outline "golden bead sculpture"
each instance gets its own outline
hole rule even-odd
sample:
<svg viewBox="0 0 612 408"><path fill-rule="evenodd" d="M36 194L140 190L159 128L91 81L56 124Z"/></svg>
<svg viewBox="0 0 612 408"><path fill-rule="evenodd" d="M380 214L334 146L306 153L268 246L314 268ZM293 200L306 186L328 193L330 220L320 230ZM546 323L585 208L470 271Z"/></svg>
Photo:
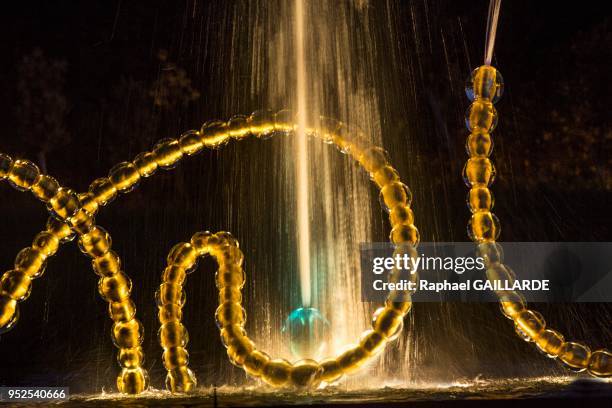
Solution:
<svg viewBox="0 0 612 408"><path fill-rule="evenodd" d="M354 372L368 360L379 353L388 341L393 340L401 330L403 319L410 309L411 302L390 302L375 313L371 330L365 331L359 344L351 347L334 360L335 364L321 363L308 359L293 363L279 359L271 359L265 352L258 350L245 331L246 313L241 304L241 290L246 280L242 267L243 255L236 240L227 232L213 234L209 232L197 232L188 243L180 243L173 247L168 256L168 265L162 274L162 283L156 293L160 326L158 334L163 351L162 360L167 371L166 386L170 392L190 392L197 384L196 375L188 368L189 356L186 348L189 338L187 330L181 322L185 297L183 289L187 270L192 269L199 257L210 255L217 261L216 285L219 292L219 305L215 314L216 323L220 331L221 339L227 350L228 357L233 364L244 369L250 376L261 379L269 385L280 387L313 387L322 382L332 382L338 380L342 375Z"/></svg>
<svg viewBox="0 0 612 408"><path fill-rule="evenodd" d="M468 98L473 102L466 114L466 126L471 132L467 139L466 148L469 158L463 170L464 179L470 190L468 194L467 203L472 215L468 225L468 235L478 246L479 253L485 260L487 278L492 281L499 279L506 280L514 279L513 273L503 263L503 253L500 246L496 242L500 233L500 222L491 211L494 203L493 196L489 188L495 177L495 168L489 158L493 145L490 133L497 123L497 112L493 106L503 94L503 79L497 70L489 65L484 65L473 71L466 90ZM528 309L526 303L519 293L506 291L497 293L502 313L513 321L517 334L526 341L534 343L540 351L551 358L556 358L573 371L585 371L596 377L612 377L612 354L604 349L593 352L585 345L577 342L566 342L563 336L556 331L547 327L544 319L538 312Z"/></svg>
<svg viewBox="0 0 612 408"><path fill-rule="evenodd" d="M109 315L115 323L112 330L113 341L119 350L118 360L122 370L117 379L118 389L125 393L138 394L148 387L148 375L141 366L143 357L137 353L127 353L132 349L139 346L143 339L143 328L139 321L135 319L135 308L130 298L131 280L119 270L120 261L117 255L111 251L111 237L105 230L95 224L94 215L97 205L91 213L82 207L78 196L73 191L60 186L52 177L41 174L34 164L25 160L12 160L8 155L0 154L0 179L8 178L11 185L21 191L31 191L40 200L45 203L52 216L47 223L47 229L36 235L31 246L20 251L15 260L15 269L4 273L0 279L0 327L3 332L12 328L19 318L18 302L25 300L30 295L32 280L43 274L48 259L56 253L60 244L69 241L77 235L81 251L91 257L94 270L100 275L98 287L100 295L109 303Z"/></svg>
<svg viewBox="0 0 612 408"><path fill-rule="evenodd" d="M23 249L16 257L15 269L4 273L0 279L0 330L7 331L15 325L19 317L18 302L25 300L30 293L33 279L41 275L48 259L56 253L60 245L78 237L78 245L82 252L92 258L92 268L99 277L98 290L102 298L108 302L109 315L113 321L112 339L118 350L117 361L122 369L117 379L117 387L121 393L137 394L148 388L148 374L142 367L144 356L141 346L143 339L143 326L136 317L136 309L131 298L132 282L122 270L119 256L113 251L110 234L95 223L95 216L100 209L114 200L119 193L128 193L137 187L142 178L150 177L159 169L172 170L183 157L193 156L206 148L217 149L232 139L241 139L251 134L259 139L296 130L293 114L288 110L278 112L258 111L249 116L234 116L228 122L214 121L205 123L199 131L187 131L177 139L166 139L157 143L151 151L138 154L132 162L123 162L112 168L108 176L94 180L86 193L78 194L61 186L54 178L42 174L34 164L26 160L15 160L0 152L0 181L7 179L18 191L30 191L46 205L51 215L46 230L36 236L31 247ZM231 362L244 368L249 375L261 378L270 385L308 387L323 382L331 382L357 369L382 349L385 343L395 338L401 329L403 317L411 310L410 296L390 296L385 306L378 310L373 321L373 329L364 334L359 344L351 347L336 359L331 359L318 363L308 359L293 363L272 359L263 352L257 350L242 328L247 317L241 305L242 297L240 289L246 280L241 267L243 256L232 234L221 232L216 234L198 233L193 236L191 242L175 246L168 257L168 266L162 273L163 283L156 296L159 307L160 341L164 349L163 362L168 372L166 386L173 391L190 391L195 385L195 376L188 367L188 332L181 323L184 298L182 287L188 271L193 268L198 257L208 255L214 256L220 266L217 275L220 305L215 316ZM390 215L392 242L399 246L418 244L419 236L410 207L412 197L409 189L400 181L398 173L388 163L386 152L382 148L370 146L354 135L359 133L338 121L321 117L321 127L307 129L307 134L336 145L342 152L348 154L367 170L381 192L381 202Z"/></svg>

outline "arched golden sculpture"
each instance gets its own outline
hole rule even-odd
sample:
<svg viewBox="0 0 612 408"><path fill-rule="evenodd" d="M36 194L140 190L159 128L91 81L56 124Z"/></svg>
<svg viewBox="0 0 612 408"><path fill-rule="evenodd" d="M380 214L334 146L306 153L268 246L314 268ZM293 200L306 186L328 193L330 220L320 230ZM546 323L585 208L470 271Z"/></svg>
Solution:
<svg viewBox="0 0 612 408"><path fill-rule="evenodd" d="M142 365L143 326L136 318L135 306L130 298L132 282L122 270L120 258L112 249L110 235L94 222L100 208L111 202L118 194L132 191L142 178L149 177L159 169L172 169L183 157L195 155L205 148L219 148L231 139L241 139L251 135L263 138L275 133L293 132L296 127L290 111L274 112L264 111L247 116L235 116L227 122L207 122L200 131L187 131L178 140L168 139L157 144L152 151L139 154L133 161L120 163L111 170L108 177L95 180L86 193L78 194L61 186L54 178L40 173L34 164L25 160L14 160L6 154L0 154L0 178L21 191L29 191L46 204L51 214L45 230L37 235L31 247L23 249L16 258L15 269L5 273L0 280L0 327L9 330L18 320L18 302L25 300L31 291L32 280L41 275L48 259L56 253L60 245L78 236L80 250L91 257L94 271L100 276L98 287L100 294L109 304L109 314L113 321L112 338L119 351L118 360L122 370L117 379L117 387L122 393L138 394L148 387L148 376ZM160 338L164 350L164 363L169 372L167 384L172 391L190 390L196 381L187 368L186 331L180 322L180 296L185 267L192 257L210 254L219 262L222 289L219 296L224 299L217 312L217 319L232 362L243 366L252 375L261 376L267 383L278 386L284 385L309 386L322 381L332 382L344 373L353 372L376 353L401 330L403 318L411 307L409 294L391 294L388 303L374 315L373 329L365 333L359 344L342 354L339 358L318 364L311 361L303 361L293 365L285 361L268 359L264 353L254 349L240 328L244 322L245 315L239 301L242 254L229 233L218 233L204 239L205 234L196 234L189 243L176 247L169 257L172 261L164 273L164 282L159 292L161 329ZM398 251L412 252L420 237L414 225L410 191L399 179L398 173L389 165L383 149L370 146L339 121L321 118L322 127L307 129L307 134L334 144L357 160L372 176L379 187L393 226L390 239L398 244ZM232 253L241 259L227 257Z"/></svg>

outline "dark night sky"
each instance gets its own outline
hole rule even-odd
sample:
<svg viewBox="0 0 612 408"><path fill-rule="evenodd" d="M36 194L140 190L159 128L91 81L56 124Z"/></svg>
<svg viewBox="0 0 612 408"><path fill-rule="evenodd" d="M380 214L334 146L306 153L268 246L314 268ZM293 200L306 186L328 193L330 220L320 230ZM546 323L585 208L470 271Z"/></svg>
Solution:
<svg viewBox="0 0 612 408"><path fill-rule="evenodd" d="M215 56L202 62L193 48L198 25L189 26L190 13L196 9L217 24L218 30L224 30L221 7L208 6L206 2L122 1L88 2L60 1L23 1L6 6L0 18L0 32L5 40L0 45L0 53L4 67L0 72L0 84L4 92L1 126L5 152L33 157L35 153L28 142L38 137L17 127L15 112L17 63L35 48L41 48L46 57L67 62L65 91L69 104L67 127L72 136L68 149L100 157L91 147L100 145L100 138L91 122L104 103L108 103L113 88L123 77L153 82L159 75L160 63L157 57L159 49L169 50L169 60L185 68L197 89L208 95L209 67ZM542 123L554 108L560 106L570 112L573 104L580 104L583 95L577 92L559 96L561 86L584 88L583 78L587 83L589 96L598 101L588 108L594 111L594 122L610 124L608 109L610 96L600 84L608 83L609 69L605 61L611 47L598 43L597 30L609 31L609 14L600 8L578 7L572 3L545 1L512 0L504 2L499 32L496 57L511 93L509 104L526 117L524 123L537 121L540 127L551 126L553 133L555 124ZM450 92L448 83L443 84L437 79L446 75L446 65L438 63L442 56L438 29L445 31L451 46L468 47L471 66L481 59L487 8L487 1L445 1L407 1L399 8L400 18L399 30L404 30L408 47L412 35L411 12L415 14L425 28L434 45L428 48L426 43L418 57L431 75L422 82L422 90L434 89L444 106L453 103L444 97ZM184 115L182 125L166 126L159 133L196 126L213 115L232 115L214 108L214 102L204 98L200 101L211 108L198 104ZM115 162L109 159L91 169L94 173L80 172L82 179L71 181L72 185L82 185ZM65 159L49 165L59 177L70 177L70 171L62 167ZM123 160L137 148L128 143L128 151L118 152L118 157ZM519 139L526 133L540 130L511 129ZM465 52L456 51L458 63L465 65ZM110 135L113 142L126 135ZM60 149L54 157L61 157L66 153ZM156 138L148 136L145 146ZM580 72L586 64L589 72ZM131 139L143 136L131 134Z"/></svg>

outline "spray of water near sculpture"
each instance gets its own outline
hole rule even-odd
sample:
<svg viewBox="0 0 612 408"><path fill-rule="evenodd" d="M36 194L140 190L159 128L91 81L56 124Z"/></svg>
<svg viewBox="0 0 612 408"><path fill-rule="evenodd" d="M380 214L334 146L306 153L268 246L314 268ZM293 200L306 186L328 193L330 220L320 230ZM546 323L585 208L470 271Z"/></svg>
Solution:
<svg viewBox="0 0 612 408"><path fill-rule="evenodd" d="M377 136L378 113L359 92L352 94L338 119L318 115L323 103L321 89L311 85L325 73L324 69L307 71L317 53L307 52L313 32L307 30L308 2L297 0L287 11L291 16L293 32L285 37L294 39L295 100L285 102L296 110L261 110L246 116L238 115L226 121L210 121L173 139L162 140L152 149L112 168L107 176L93 181L87 191L79 194L63 186L51 176L41 173L33 162L0 154L0 180L6 180L17 190L31 193L45 204L50 214L46 227L36 235L31 245L18 253L13 269L3 273L0 283L0 326L5 333L19 321L19 304L30 295L33 281L42 275L46 264L62 245L76 238L81 251L91 258L93 270L99 276L98 289L108 308L113 324L111 337L118 350L119 374L116 386L121 393L138 394L149 388L148 374L143 367L143 328L131 297L139 282L132 282L122 267L121 258L112 248L111 237L95 220L96 214L121 194L127 194L158 171L170 171L182 160L193 160L205 149L219 149L229 142L235 143L246 138L288 138L286 153L296 180L296 239L300 297L294 309L285 312L285 324L277 330L293 361L261 347L245 331L247 312L243 307L242 288L250 282L243 262L250 250L242 247L230 232L197 232L172 248L167 258L167 266L161 273L161 283L156 295L159 323L159 342L163 351L161 360L167 372L165 387L172 392L191 392L197 385L197 374L189 368L188 333L182 314L189 274L197 272L198 259L209 256L219 265L215 278L220 302L214 317L230 362L270 386L309 389L333 383L364 368L397 338L412 307L411 292L391 292L386 302L373 313L370 328L365 317L369 310L350 294L327 294L323 287L332 279L341 279L354 286L358 284L355 277L344 279L359 267L351 243L369 241L369 218L342 219L343 211L333 210L333 169L331 157L342 153L354 161L344 182L352 182L357 171L367 173L379 191L382 210L389 214L390 238L396 253L414 255L420 239L414 214L418 214L418 203L412 203L412 192L401 180ZM466 92L471 103L466 113L468 159L462 175L469 189L468 202L471 212L467 232L486 262L486 273L489 280L514 280L514 273L504 265L499 239L501 226L492 210L494 202L490 188L496 172L491 156L493 132L498 119L494 105L502 95L504 86L501 75L491 64L501 1L491 1L484 64L472 72ZM547 325L541 314L529 308L517 292L499 291L499 301L503 315L511 321L519 337L575 371L585 371L598 378L612 375L612 354L606 349L592 350L585 344L568 339ZM353 194L368 196L367 188L356 184ZM322 217L327 228L312 226L314 217ZM313 215L312 200L324 201ZM272 60L288 63L287 56L278 54ZM362 214L369 214L369 208L360 208ZM280 102L272 95L270 104ZM365 207L368 200L356 200Z"/></svg>

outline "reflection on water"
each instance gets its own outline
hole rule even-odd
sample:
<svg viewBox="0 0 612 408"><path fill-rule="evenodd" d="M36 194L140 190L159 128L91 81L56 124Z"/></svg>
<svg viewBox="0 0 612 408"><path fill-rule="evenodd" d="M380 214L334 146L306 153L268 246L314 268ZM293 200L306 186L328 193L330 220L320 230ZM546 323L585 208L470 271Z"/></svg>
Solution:
<svg viewBox="0 0 612 408"><path fill-rule="evenodd" d="M577 379L573 377L541 377L529 379L511 379L495 380L478 378L445 384L427 383L416 383L408 387L398 387L390 383L383 388L361 389L348 389L344 386L328 387L314 391L304 392L285 391L256 386L240 388L225 386L214 389L210 388L199 388L196 393L189 396L173 395L166 391L155 390L146 392L140 398L127 398L115 393L104 393L96 395L78 395L60 405L65 406L105 406L112 402L127 406L216 406L256 406L297 405L322 404L374 404L385 403L395 406L399 404L417 401L484 400L528 398L601 398L612 399L612 381Z"/></svg>

